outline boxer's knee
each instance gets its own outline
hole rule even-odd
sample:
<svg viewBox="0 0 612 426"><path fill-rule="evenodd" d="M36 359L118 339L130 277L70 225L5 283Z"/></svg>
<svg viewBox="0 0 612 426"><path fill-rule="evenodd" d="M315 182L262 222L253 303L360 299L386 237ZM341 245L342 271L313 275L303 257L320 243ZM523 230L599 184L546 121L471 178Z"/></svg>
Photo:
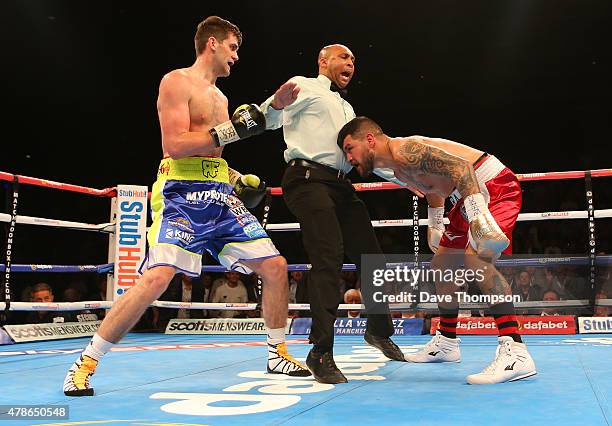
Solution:
<svg viewBox="0 0 612 426"><path fill-rule="evenodd" d="M169 266L159 266L147 270L143 276L144 283L143 284L153 293L160 295L166 290L170 282L174 276L176 272L176 268Z"/></svg>
<svg viewBox="0 0 612 426"><path fill-rule="evenodd" d="M268 280L279 281L287 278L287 263L286 259L282 256L277 256L264 260L261 264L259 269L259 273L263 278Z"/></svg>

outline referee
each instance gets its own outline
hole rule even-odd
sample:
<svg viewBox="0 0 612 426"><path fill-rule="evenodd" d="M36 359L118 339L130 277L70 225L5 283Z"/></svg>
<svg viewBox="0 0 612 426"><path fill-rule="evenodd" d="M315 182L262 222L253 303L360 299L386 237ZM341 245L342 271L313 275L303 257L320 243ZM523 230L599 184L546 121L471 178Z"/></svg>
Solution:
<svg viewBox="0 0 612 426"><path fill-rule="evenodd" d="M355 57L347 46L335 44L323 47L318 56L319 75L315 78L292 77L287 84L294 84L293 99L283 99L276 95L269 98L260 106L266 117L268 130L282 127L287 148L283 155L288 164L282 180L284 199L289 209L300 223L304 246L312 266L310 273L308 289L313 321L309 341L314 344L305 362L316 380L322 383L342 383L348 381L337 367L333 359L334 324L340 299L339 286L344 254L359 267L362 254L382 254L365 205L356 195L354 188L345 175L353 168L346 160L336 142L339 130L355 116L353 108L343 97L355 70ZM404 355L390 338L394 331L390 315L386 314L368 315L365 341L378 348L390 359L404 361Z"/></svg>

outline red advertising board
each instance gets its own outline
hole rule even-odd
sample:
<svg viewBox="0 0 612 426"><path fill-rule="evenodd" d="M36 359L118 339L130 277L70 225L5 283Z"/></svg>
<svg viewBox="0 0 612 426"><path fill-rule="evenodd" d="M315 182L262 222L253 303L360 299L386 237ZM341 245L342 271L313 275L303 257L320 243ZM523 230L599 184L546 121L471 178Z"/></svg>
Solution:
<svg viewBox="0 0 612 426"><path fill-rule="evenodd" d="M576 334L575 316L517 316L520 334ZM457 325L457 334L486 335L498 335L496 323L492 317L459 317ZM434 317L431 321L430 333L435 334L439 324L439 317Z"/></svg>

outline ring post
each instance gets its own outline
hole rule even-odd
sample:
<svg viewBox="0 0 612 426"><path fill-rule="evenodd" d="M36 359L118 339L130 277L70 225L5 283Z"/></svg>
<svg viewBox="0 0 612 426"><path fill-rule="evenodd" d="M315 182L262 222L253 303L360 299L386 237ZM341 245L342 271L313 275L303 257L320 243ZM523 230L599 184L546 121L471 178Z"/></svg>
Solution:
<svg viewBox="0 0 612 426"><path fill-rule="evenodd" d="M146 251L146 232L148 205L148 190L147 186L123 185L118 185L115 207L116 225L114 251L113 300L117 300L123 294L136 284L140 276L139 269L145 259Z"/></svg>

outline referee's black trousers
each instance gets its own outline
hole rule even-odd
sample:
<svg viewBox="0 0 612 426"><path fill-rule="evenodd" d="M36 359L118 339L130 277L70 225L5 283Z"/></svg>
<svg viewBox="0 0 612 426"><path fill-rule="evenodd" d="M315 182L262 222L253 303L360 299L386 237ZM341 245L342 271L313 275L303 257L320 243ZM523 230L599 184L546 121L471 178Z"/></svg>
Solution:
<svg viewBox="0 0 612 426"><path fill-rule="evenodd" d="M282 184L284 199L289 209L296 217L300 224L304 246L312 266L308 280L308 293L313 321L309 341L314 344L314 350L320 353L332 350L334 338L334 323L341 298L339 287L344 254L360 268L362 254L382 254L381 249L373 229L365 204L358 198L349 180L339 177L330 170L310 168L296 165L287 168L283 177ZM391 317L387 314L369 314L367 318L367 329L369 333L381 337L390 337L394 332Z"/></svg>

